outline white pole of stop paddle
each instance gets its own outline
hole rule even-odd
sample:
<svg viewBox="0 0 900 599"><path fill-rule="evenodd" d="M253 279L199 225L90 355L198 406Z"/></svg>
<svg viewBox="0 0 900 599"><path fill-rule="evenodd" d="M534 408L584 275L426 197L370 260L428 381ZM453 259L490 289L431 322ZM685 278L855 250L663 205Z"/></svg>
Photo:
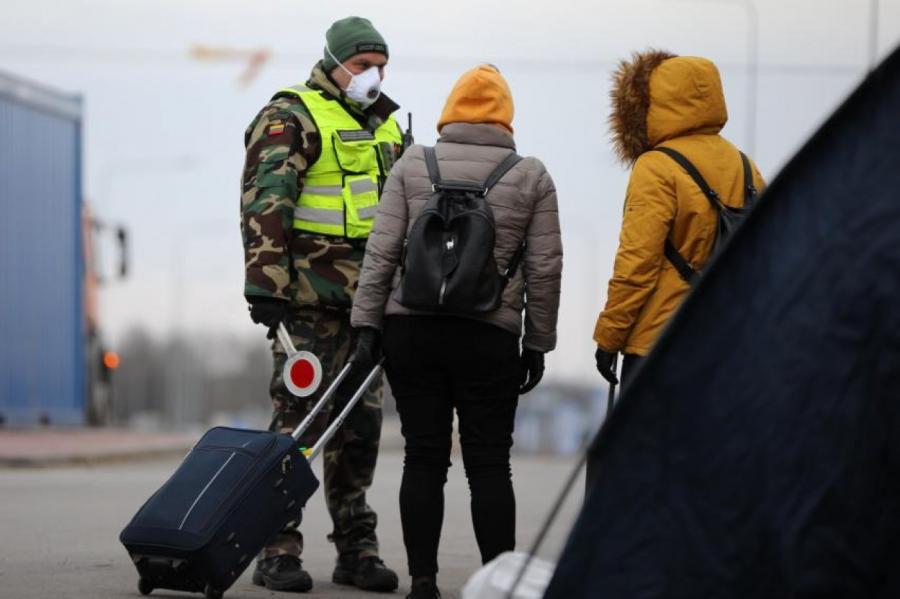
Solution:
<svg viewBox="0 0 900 599"><path fill-rule="evenodd" d="M382 372L382 362L380 361L372 370L350 400L343 409L339 415L322 435L311 450L308 461L312 462L325 445L343 423L349 413L374 380ZM345 368L352 366L352 361Z"/></svg>
<svg viewBox="0 0 900 599"><path fill-rule="evenodd" d="M315 417L322 409L341 383L349 373L353 363L347 363L306 417L294 431L291 436L296 440L299 440L300 436L307 430Z"/></svg>
<svg viewBox="0 0 900 599"><path fill-rule="evenodd" d="M297 353L297 350L292 341L289 333L283 322L280 322L277 329L277 336L286 353L290 357Z"/></svg>

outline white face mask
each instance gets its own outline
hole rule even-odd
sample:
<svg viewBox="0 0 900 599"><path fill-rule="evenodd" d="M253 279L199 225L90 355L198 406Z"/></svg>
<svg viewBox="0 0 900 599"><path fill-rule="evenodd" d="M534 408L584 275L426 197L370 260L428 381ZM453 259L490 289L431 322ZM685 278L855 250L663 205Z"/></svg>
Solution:
<svg viewBox="0 0 900 599"><path fill-rule="evenodd" d="M325 49L334 61L346 72L350 75L350 81L347 87L344 91L346 96L359 104L363 109L367 108L375 102L380 95L381 78L379 72L379 67L373 66L358 74L354 74L347 69L332 53L326 44Z"/></svg>

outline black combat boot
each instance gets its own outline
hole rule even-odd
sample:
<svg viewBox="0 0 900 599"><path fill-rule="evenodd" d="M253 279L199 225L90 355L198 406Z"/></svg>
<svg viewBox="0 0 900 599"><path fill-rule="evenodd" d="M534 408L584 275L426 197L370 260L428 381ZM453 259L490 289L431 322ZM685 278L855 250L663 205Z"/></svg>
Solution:
<svg viewBox="0 0 900 599"><path fill-rule="evenodd" d="M398 578L396 573L384 565L383 561L376 556L363 557L358 559L355 555L343 555L338 557L332 580L335 584L352 585L364 590L388 592L398 589Z"/></svg>
<svg viewBox="0 0 900 599"><path fill-rule="evenodd" d="M301 558L291 555L280 555L258 560L252 579L253 584L265 587L270 590L277 591L306 592L312 589L312 579L308 572L303 569Z"/></svg>
<svg viewBox="0 0 900 599"><path fill-rule="evenodd" d="M411 591L406 597L406 599L441 599L440 593L435 583L430 580L424 580L422 581L418 581L412 584Z"/></svg>

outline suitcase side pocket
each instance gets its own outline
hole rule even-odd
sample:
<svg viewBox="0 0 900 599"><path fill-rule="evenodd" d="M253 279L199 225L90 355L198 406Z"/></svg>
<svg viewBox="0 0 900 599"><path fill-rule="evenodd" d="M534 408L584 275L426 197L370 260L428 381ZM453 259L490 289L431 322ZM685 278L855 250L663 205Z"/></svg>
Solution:
<svg viewBox="0 0 900 599"><path fill-rule="evenodd" d="M233 492L257 461L247 453L228 448L195 447L173 475L147 503L136 517L134 524L144 527L200 533L213 516L227 508L225 504L232 498Z"/></svg>

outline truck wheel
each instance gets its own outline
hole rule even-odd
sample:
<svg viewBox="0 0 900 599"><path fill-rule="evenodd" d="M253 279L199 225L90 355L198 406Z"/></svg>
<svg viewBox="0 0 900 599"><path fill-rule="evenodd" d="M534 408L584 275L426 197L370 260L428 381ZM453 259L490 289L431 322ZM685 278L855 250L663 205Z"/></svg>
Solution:
<svg viewBox="0 0 900 599"><path fill-rule="evenodd" d="M138 584L138 588L139 592L143 595L149 595L154 589L152 583L148 580L144 578L140 578Z"/></svg>
<svg viewBox="0 0 900 599"><path fill-rule="evenodd" d="M223 595L223 592L217 589L214 589L211 585L207 584L204 590L204 596L208 599L222 599Z"/></svg>

